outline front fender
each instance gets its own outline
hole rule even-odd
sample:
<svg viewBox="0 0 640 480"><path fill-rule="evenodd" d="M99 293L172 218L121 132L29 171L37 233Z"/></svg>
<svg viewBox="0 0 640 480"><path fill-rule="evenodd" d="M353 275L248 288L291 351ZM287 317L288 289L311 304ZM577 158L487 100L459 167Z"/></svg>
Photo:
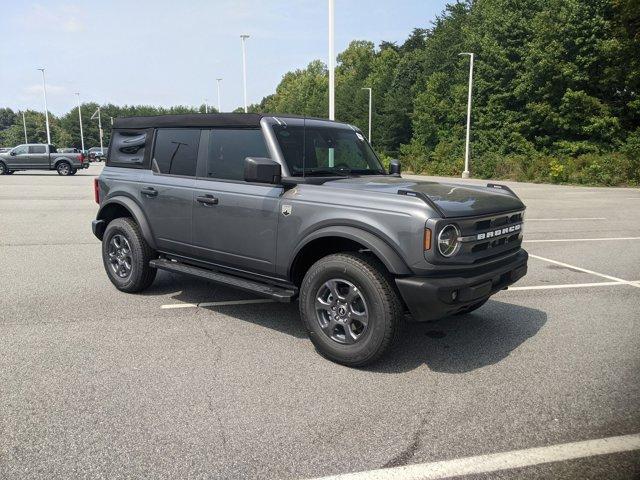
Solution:
<svg viewBox="0 0 640 480"><path fill-rule="evenodd" d="M289 273L298 254L306 245L315 240L324 237L340 237L355 241L363 245L378 257L386 267L390 273L400 275L408 275L412 273L403 259L392 247L379 237L372 233L356 227L339 225L324 227L313 232L299 242L289 260Z"/></svg>
<svg viewBox="0 0 640 480"><path fill-rule="evenodd" d="M139 226L146 241L153 249L156 249L156 245L152 231L144 213L140 206L131 198L123 196L117 196L107 200L99 209L96 219L105 221L105 228L107 223L116 217L112 216L114 212L122 208L126 209Z"/></svg>

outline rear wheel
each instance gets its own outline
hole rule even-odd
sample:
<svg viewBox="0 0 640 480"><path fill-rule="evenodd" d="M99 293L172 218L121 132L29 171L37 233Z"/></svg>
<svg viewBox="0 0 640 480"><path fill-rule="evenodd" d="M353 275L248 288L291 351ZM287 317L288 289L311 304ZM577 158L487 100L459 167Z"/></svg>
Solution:
<svg viewBox="0 0 640 480"><path fill-rule="evenodd" d="M383 265L376 260L365 255L356 253L341 253L327 256L319 260L309 269L302 283L300 297L300 309L302 318L311 340L318 351L327 358L338 363L354 367L364 366L377 360L392 344L399 334L399 329L402 318L402 306L392 282Z"/></svg>
<svg viewBox="0 0 640 480"><path fill-rule="evenodd" d="M71 174L71 170L72 170L71 166L68 162L64 161L62 161L57 164L56 169L59 175L64 176L72 175Z"/></svg>
<svg viewBox="0 0 640 480"><path fill-rule="evenodd" d="M149 267L149 261L156 256L154 251L147 243L143 236L137 223L132 218L117 218L108 224L102 240L102 248L103 264L109 278L116 288L122 291L130 293L142 291L151 285L155 277L157 270Z"/></svg>

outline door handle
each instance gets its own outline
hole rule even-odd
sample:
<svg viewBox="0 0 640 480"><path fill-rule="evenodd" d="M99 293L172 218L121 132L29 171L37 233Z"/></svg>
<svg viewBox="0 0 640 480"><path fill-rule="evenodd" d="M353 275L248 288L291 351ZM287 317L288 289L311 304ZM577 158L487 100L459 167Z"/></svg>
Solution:
<svg viewBox="0 0 640 480"><path fill-rule="evenodd" d="M152 187L145 187L147 188L143 188L141 191L142 194L150 197L154 197L158 195L158 191Z"/></svg>
<svg viewBox="0 0 640 480"><path fill-rule="evenodd" d="M212 195L203 195L205 196L200 196L196 197L196 201L206 206L211 205L217 205L219 200L219 199L215 197Z"/></svg>

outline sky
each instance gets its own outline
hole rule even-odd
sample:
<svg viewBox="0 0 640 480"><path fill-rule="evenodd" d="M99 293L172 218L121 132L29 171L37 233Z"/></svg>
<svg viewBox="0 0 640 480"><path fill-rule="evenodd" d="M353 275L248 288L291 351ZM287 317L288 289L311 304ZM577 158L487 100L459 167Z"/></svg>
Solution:
<svg viewBox="0 0 640 480"><path fill-rule="evenodd" d="M37 68L46 68L48 109L56 115L65 114L77 104L74 92L79 92L82 100L116 104L185 105L201 105L206 99L210 105L217 106L216 78L223 78L221 85L222 111L230 111L242 104L242 63L240 34L247 34L247 77L248 103L255 103L273 92L286 71L304 67L316 58L328 62L328 27L327 0L172 0L108 0L76 2L56 1L0 0L0 107L43 110L42 77ZM383 40L402 43L416 26L428 28L448 3L443 0L335 0L336 54L345 49L351 40L371 40L377 45Z"/></svg>

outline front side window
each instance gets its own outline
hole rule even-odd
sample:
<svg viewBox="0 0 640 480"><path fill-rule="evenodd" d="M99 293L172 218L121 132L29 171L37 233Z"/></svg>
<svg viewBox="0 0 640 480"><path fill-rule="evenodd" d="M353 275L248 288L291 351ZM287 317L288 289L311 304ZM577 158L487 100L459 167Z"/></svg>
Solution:
<svg viewBox="0 0 640 480"><path fill-rule="evenodd" d="M205 176L209 178L215 178L233 180L244 180L244 162L246 157L270 157L261 130L237 129L213 129L210 134Z"/></svg>
<svg viewBox="0 0 640 480"><path fill-rule="evenodd" d="M284 126L278 125L273 127L284 158L293 176L315 175L373 174L377 175L386 173L370 146L360 132L345 128L309 126Z"/></svg>
<svg viewBox="0 0 640 480"><path fill-rule="evenodd" d="M107 163L107 166L113 166L135 168L143 168L145 160L145 152L149 135L147 130L129 129L124 130L118 130L114 131L111 143L113 148L112 153ZM96 152L99 148L94 147L89 150Z"/></svg>
<svg viewBox="0 0 640 480"><path fill-rule="evenodd" d="M158 129L156 137L152 164L154 171L164 174L187 176L195 176L198 152L198 148L201 131L198 129L188 129Z"/></svg>
<svg viewBox="0 0 640 480"><path fill-rule="evenodd" d="M29 153L32 154L45 154L46 152L46 146L44 145L36 145L32 146L29 146Z"/></svg>
<svg viewBox="0 0 640 480"><path fill-rule="evenodd" d="M27 154L28 152L28 147L25 145L21 145L19 146L14 148L12 151L15 155L20 155Z"/></svg>

